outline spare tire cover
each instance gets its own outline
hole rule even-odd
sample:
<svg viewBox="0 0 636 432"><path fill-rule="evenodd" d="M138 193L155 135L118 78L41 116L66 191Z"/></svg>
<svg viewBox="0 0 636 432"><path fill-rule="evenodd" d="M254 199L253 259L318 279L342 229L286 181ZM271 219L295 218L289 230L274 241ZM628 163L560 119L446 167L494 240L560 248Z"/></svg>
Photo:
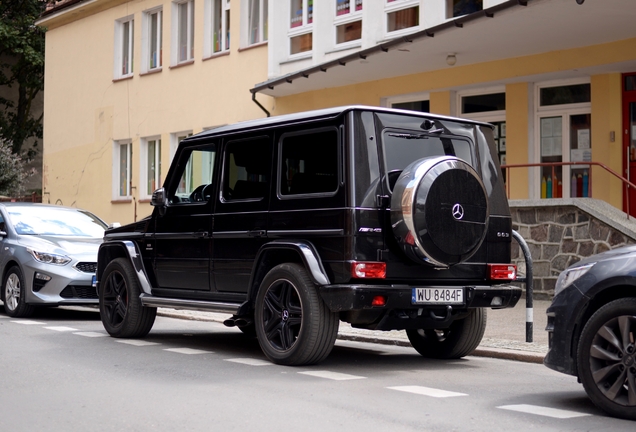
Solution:
<svg viewBox="0 0 636 432"><path fill-rule="evenodd" d="M412 163L403 170L394 187L391 202L391 216L393 231L400 246L409 257L419 263L425 262L437 266L447 267L465 261L476 252L484 240L488 225L489 213L487 193L478 174L468 163L453 156L442 156L421 159Z"/></svg>

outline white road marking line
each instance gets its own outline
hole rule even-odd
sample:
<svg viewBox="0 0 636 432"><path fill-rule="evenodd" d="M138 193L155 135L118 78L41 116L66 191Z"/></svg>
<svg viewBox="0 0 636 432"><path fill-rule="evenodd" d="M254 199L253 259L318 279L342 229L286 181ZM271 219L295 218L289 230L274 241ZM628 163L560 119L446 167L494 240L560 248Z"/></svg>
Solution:
<svg viewBox="0 0 636 432"><path fill-rule="evenodd" d="M237 358L233 359L225 359L225 361L233 362L252 366L266 366L273 365L273 363L264 360L248 358Z"/></svg>
<svg viewBox="0 0 636 432"><path fill-rule="evenodd" d="M463 393L454 392L438 389L431 388L422 386L397 386L395 387L387 387L389 389L411 393L427 396L438 398L442 398L462 396L468 396L467 394Z"/></svg>
<svg viewBox="0 0 636 432"><path fill-rule="evenodd" d="M207 351L188 348L170 348L164 350L167 351L183 354L192 355L197 354L201 354L214 353L211 351Z"/></svg>
<svg viewBox="0 0 636 432"><path fill-rule="evenodd" d="M327 371L307 371L305 372L297 372L300 374L308 375L323 378L340 381L341 380L349 380L362 379L366 379L366 377L358 376L347 374L340 373Z"/></svg>
<svg viewBox="0 0 636 432"><path fill-rule="evenodd" d="M46 325L46 323L42 322L27 320L15 320L13 321L10 322L26 325Z"/></svg>
<svg viewBox="0 0 636 432"><path fill-rule="evenodd" d="M520 404L516 405L512 405L500 406L496 408L514 411L533 414L555 418L562 419L566 419L586 416L590 416L591 414L545 407L525 404Z"/></svg>
<svg viewBox="0 0 636 432"><path fill-rule="evenodd" d="M160 343L141 340L129 339L116 339L116 342L131 345L140 347L143 346L160 345Z"/></svg>
<svg viewBox="0 0 636 432"><path fill-rule="evenodd" d="M49 327L43 327L46 329L62 332L72 331L76 331L79 330L71 327L61 326L51 326Z"/></svg>
<svg viewBox="0 0 636 432"><path fill-rule="evenodd" d="M100 337L105 337L110 336L106 333L94 332L77 332L72 334L77 335L78 335L86 337L93 337L91 338Z"/></svg>

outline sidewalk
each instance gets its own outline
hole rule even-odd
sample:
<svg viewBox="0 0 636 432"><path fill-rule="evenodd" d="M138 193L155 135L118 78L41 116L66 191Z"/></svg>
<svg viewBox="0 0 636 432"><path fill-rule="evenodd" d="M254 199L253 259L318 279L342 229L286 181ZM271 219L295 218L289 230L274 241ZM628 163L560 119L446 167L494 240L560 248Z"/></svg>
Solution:
<svg viewBox="0 0 636 432"><path fill-rule="evenodd" d="M487 327L480 346L470 355L516 360L541 364L548 349L548 336L545 330L547 319L545 313L550 301L534 300L533 305L533 343L526 342L526 308L525 299L521 299L513 309L488 310ZM348 323L341 322L339 330L338 339L404 346L411 346L404 331L373 331L352 328ZM179 310L164 308L158 308L158 315L176 318L217 322L221 323L232 315L207 312Z"/></svg>

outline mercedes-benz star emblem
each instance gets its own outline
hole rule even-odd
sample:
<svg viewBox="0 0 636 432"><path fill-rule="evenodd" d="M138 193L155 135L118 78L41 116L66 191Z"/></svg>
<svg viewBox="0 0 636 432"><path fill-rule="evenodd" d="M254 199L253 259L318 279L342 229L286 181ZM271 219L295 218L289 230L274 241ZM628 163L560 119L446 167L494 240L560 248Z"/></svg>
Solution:
<svg viewBox="0 0 636 432"><path fill-rule="evenodd" d="M283 322L286 322L289 318L289 311L285 309L285 310L282 311L282 314L281 318Z"/></svg>
<svg viewBox="0 0 636 432"><path fill-rule="evenodd" d="M460 203L455 203L452 209L452 216L457 220L461 220L464 216L464 210Z"/></svg>

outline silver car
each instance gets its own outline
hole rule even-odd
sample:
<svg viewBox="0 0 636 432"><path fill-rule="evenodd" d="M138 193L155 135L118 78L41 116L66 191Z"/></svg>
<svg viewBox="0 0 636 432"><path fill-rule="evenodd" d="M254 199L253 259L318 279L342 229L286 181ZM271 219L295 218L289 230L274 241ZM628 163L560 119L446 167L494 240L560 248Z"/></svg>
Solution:
<svg viewBox="0 0 636 432"><path fill-rule="evenodd" d="M75 208L44 204L22 203L0 203L0 278L2 285L0 296L7 314L13 317L26 317L32 314L36 306L75 305L98 304L95 282L95 276L98 246L102 243L104 232L107 226L101 219L87 211Z"/></svg>

